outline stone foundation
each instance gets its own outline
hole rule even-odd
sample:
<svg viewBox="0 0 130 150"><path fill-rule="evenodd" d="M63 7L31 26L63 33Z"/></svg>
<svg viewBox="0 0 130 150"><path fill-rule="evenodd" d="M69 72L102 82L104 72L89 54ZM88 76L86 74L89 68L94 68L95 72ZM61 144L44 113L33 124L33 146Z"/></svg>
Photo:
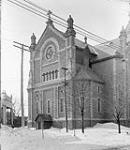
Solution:
<svg viewBox="0 0 130 150"><path fill-rule="evenodd" d="M29 120L27 123L27 126L30 128L34 127L35 128L36 127L36 123L34 122L31 121L33 120Z"/></svg>
<svg viewBox="0 0 130 150"><path fill-rule="evenodd" d="M77 129L82 127L82 120L75 120L77 121L72 120L68 120L68 128L70 129L77 128ZM60 128L65 128L66 126L66 121L64 120L54 120L53 123L53 127ZM99 120L84 120L84 127L91 127L95 125L95 124L100 122L101 123Z"/></svg>
<svg viewBox="0 0 130 150"><path fill-rule="evenodd" d="M65 128L66 126L66 121L64 120L54 120L53 123L53 127L60 128ZM72 120L68 120L68 128L71 129L72 129Z"/></svg>
<svg viewBox="0 0 130 150"><path fill-rule="evenodd" d="M105 120L101 119L103 120L84 120L84 125L85 129L87 127L92 127L98 123L103 123L101 124L106 123L112 122L115 123L117 122L114 120ZM78 129L82 127L82 121L80 120L75 120L77 121L72 120L68 120L68 125L69 127L67 128L71 129L75 128ZM60 128L65 128L66 127L66 123L65 120L54 120L53 123L53 127ZM130 120L121 120L121 125L125 126L130 127Z"/></svg>
<svg viewBox="0 0 130 150"><path fill-rule="evenodd" d="M108 119L107 121L107 119L105 120L101 119L103 120L98 120L94 119L96 120L91 120L87 119L89 120L84 120L84 125L85 129L87 127L92 127L98 123L107 123L111 122L116 123L116 121L114 120ZM82 127L82 120L75 120L77 121L72 120L68 120L68 128L70 129L74 129L74 128L78 129ZM52 126L56 128L65 128L66 126L66 121L64 120L53 120L53 122ZM126 119L122 120L121 121L121 125L125 126L130 127L130 120L124 120ZM32 121L28 121L28 126L29 128L34 127L36 127L36 123L32 123Z"/></svg>

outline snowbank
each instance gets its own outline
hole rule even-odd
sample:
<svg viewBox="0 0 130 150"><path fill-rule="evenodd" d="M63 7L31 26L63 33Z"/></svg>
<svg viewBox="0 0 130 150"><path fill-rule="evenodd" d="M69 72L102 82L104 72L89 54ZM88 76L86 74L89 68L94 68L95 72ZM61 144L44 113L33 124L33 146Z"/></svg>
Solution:
<svg viewBox="0 0 130 150"><path fill-rule="evenodd" d="M96 128L104 128L113 129L117 129L118 127L118 125L114 123L110 122L109 123L105 123L101 124L102 123L98 123L93 127ZM127 127L121 125L121 128L126 129Z"/></svg>
<svg viewBox="0 0 130 150"><path fill-rule="evenodd" d="M63 129L52 128L43 130L43 139L42 136L42 130L35 130L34 128L28 129L27 127L23 128L16 128L12 129L12 128L6 126L2 126L1 133L0 141L2 146L2 150L47 150L67 150L80 150L100 150L103 148L113 147L117 147L126 145L130 145L130 134L127 134L127 132L130 133L130 128L127 128L122 126L122 133L118 135L117 125L113 123L108 123L104 124L98 124L92 128L86 128L84 134L82 134L81 129L79 129L75 130L75 135L77 136L74 136L74 130L70 130L67 134L65 128Z"/></svg>

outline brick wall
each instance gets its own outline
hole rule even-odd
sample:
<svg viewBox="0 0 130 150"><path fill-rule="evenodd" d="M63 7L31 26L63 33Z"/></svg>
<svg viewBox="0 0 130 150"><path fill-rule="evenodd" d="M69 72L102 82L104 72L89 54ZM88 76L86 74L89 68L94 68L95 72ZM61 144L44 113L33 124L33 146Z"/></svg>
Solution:
<svg viewBox="0 0 130 150"><path fill-rule="evenodd" d="M109 59L111 60L104 61L97 63L96 63L92 65L92 69L103 79L104 83L104 90L103 88L104 95L104 99L103 97L104 102L102 107L105 109L103 109L104 115L103 117L106 119L108 118L108 119L113 117L113 115L110 110L112 110L113 102L114 91L114 87L113 82L114 78L113 74L114 76L113 69L113 59Z"/></svg>
<svg viewBox="0 0 130 150"><path fill-rule="evenodd" d="M34 72L34 82L35 84L40 83L40 60L36 60L38 61L34 61L34 69L35 67Z"/></svg>
<svg viewBox="0 0 130 150"><path fill-rule="evenodd" d="M127 88L128 96L127 94L128 106L128 117L130 121L130 46L129 44L127 58L128 58L127 65ZM130 124L130 123L129 122L129 124Z"/></svg>

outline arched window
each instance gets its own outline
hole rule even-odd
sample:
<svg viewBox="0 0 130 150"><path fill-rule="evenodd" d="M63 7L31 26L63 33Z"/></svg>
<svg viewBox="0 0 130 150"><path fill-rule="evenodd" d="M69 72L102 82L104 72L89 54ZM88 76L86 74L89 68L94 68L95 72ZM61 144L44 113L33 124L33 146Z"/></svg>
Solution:
<svg viewBox="0 0 130 150"><path fill-rule="evenodd" d="M52 79L54 79L54 71L52 71Z"/></svg>
<svg viewBox="0 0 130 150"><path fill-rule="evenodd" d="M42 74L43 78L43 82L45 82L45 73Z"/></svg>
<svg viewBox="0 0 130 150"><path fill-rule="evenodd" d="M55 70L55 77L57 80L58 76L58 70Z"/></svg>

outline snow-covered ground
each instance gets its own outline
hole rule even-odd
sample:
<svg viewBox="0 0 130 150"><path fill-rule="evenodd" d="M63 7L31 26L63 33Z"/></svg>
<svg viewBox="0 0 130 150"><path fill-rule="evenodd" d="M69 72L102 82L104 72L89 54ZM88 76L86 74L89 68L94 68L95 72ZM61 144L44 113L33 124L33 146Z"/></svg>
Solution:
<svg viewBox="0 0 130 150"><path fill-rule="evenodd" d="M2 128L0 132L1 138L0 136L1 150L97 150L108 149L114 147L119 147L123 150L123 147L128 147L124 150L129 150L130 148L130 128L122 127L124 126L121 127L122 133L118 135L117 125L113 123L109 123L105 124L98 124L92 128L86 128L84 134L81 133L81 130L76 130L75 132L76 136L74 136L74 131L70 129L68 133L65 132L65 129L57 129L55 128L47 129L43 131L44 135L44 137L42 137L42 132L41 130L29 129L27 127L23 128L16 128L12 129L12 128L6 126L2 126Z"/></svg>

